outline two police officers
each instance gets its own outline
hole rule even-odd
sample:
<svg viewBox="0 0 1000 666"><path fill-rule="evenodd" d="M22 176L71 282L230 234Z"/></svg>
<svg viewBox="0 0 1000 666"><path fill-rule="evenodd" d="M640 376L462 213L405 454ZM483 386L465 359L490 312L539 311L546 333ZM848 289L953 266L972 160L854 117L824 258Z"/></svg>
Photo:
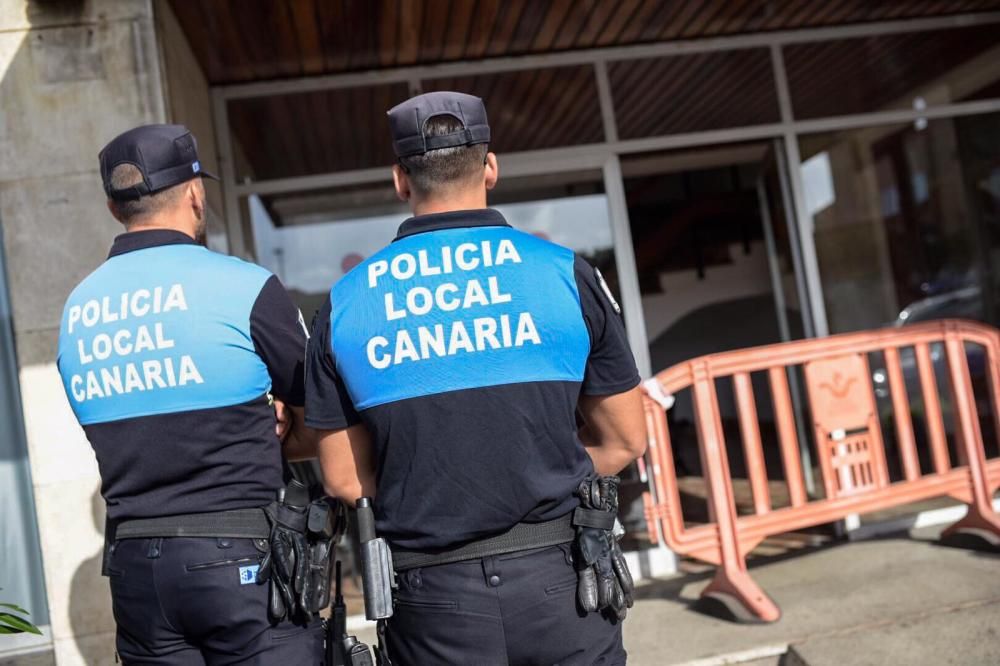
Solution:
<svg viewBox="0 0 1000 666"><path fill-rule="evenodd" d="M599 273L570 250L513 229L485 200L499 178L496 156L487 149L491 134L482 100L461 93L438 92L416 96L388 112L397 163L393 171L396 191L413 209L392 243L341 278L315 320L306 361L306 425L322 431L318 450L328 491L346 500L373 497L377 532L390 543L398 581L394 613L387 626L388 652L394 664L624 664L620 621L630 603L631 582L614 534L618 472L644 452L645 437L637 373L618 308Z"/></svg>
<svg viewBox="0 0 1000 666"><path fill-rule="evenodd" d="M60 332L58 365L70 403L97 455L109 523L105 572L110 578L119 654L126 664L319 664L322 659L322 633L319 618L279 605L285 613L274 613L276 587L257 584L270 551L275 528L261 508L273 506L284 481L272 397L286 402L299 417L288 444L307 456L314 445L301 425L305 331L298 311L277 278L258 266L209 251L201 245L205 226L205 195L194 136L181 125L148 125L128 131L111 141L99 155L108 208L126 230L114 242L106 261L74 289L65 306Z"/></svg>

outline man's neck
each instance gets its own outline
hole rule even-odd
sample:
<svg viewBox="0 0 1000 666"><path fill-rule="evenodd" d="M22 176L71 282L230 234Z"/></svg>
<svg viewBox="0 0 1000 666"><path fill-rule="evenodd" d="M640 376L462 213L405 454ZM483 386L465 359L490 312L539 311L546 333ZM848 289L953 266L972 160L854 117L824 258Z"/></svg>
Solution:
<svg viewBox="0 0 1000 666"><path fill-rule="evenodd" d="M485 190L480 192L471 192L444 198L419 200L411 202L411 208L414 216L419 216L465 210L483 209L487 207L486 195Z"/></svg>
<svg viewBox="0 0 1000 666"><path fill-rule="evenodd" d="M126 228L127 233L155 230L168 230L182 233L194 239L196 238L194 231L188 225L172 224L167 221L159 220L154 221L138 223L133 224Z"/></svg>

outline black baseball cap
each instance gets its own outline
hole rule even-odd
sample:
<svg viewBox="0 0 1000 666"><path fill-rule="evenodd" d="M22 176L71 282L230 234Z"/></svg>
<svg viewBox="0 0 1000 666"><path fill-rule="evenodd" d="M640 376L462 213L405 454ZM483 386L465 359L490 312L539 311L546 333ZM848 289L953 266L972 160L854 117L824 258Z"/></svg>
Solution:
<svg viewBox="0 0 1000 666"><path fill-rule="evenodd" d="M197 143L190 130L182 125L153 124L140 126L122 133L105 146L99 154L101 174L105 192L110 199L121 201L137 199L198 177L218 178L202 169L197 153ZM115 167L127 163L136 166L142 174L144 181L130 188L116 190L111 188L111 174Z"/></svg>
<svg viewBox="0 0 1000 666"><path fill-rule="evenodd" d="M422 154L428 151L442 148L485 143L490 141L490 130L483 101L478 97L458 92L440 91L418 95L394 107L387 112L389 120L395 154L400 157ZM426 136L424 130L427 119L440 115L451 115L462 123L463 129L446 135Z"/></svg>

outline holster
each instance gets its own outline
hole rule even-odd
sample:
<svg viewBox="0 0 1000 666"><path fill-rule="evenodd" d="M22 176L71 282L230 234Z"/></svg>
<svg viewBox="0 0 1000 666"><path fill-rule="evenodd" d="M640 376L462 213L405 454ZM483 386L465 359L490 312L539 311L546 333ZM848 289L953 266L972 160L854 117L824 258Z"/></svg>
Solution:
<svg viewBox="0 0 1000 666"><path fill-rule="evenodd" d="M270 524L269 549L262 560L257 579L258 584L269 583L269 613L272 621L277 622L287 617L296 621L307 621L311 616L329 605L331 576L336 542L343 533L346 522L345 512L339 502L324 495L318 486L310 489L293 479L279 494L279 499L266 507L264 511Z"/></svg>

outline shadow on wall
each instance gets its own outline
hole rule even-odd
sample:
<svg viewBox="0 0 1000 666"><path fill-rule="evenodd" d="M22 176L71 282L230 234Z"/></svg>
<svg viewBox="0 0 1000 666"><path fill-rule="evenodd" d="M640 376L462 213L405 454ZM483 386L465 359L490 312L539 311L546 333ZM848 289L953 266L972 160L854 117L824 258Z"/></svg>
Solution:
<svg viewBox="0 0 1000 666"><path fill-rule="evenodd" d="M107 578L101 575L103 548L99 548L96 552L81 562L74 574L70 585L69 608L69 621L80 653L86 657L88 665L116 664L113 639L107 639L96 646L86 638L99 634L106 635L114 626L109 583ZM98 486L91 498L90 514L95 528L103 536L105 520L105 503Z"/></svg>

